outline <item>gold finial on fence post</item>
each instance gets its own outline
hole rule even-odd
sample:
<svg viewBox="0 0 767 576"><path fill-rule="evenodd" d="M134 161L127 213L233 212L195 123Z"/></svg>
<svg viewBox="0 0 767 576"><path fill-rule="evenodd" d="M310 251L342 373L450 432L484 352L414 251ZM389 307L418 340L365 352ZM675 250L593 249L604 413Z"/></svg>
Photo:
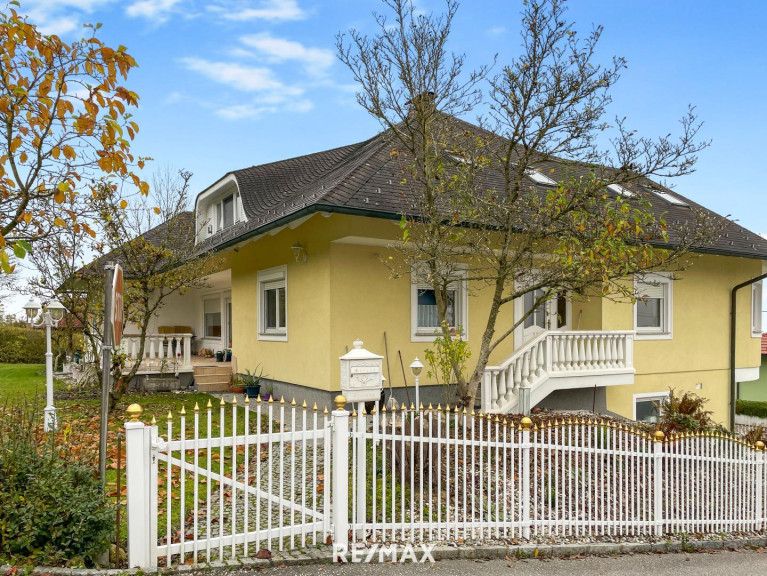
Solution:
<svg viewBox="0 0 767 576"><path fill-rule="evenodd" d="M134 422L139 421L141 416L143 413L143 409L138 403L130 404L126 410L126 415L129 421Z"/></svg>
<svg viewBox="0 0 767 576"><path fill-rule="evenodd" d="M755 443L755 447L757 451L763 451L765 447L765 443L760 440Z"/></svg>
<svg viewBox="0 0 767 576"><path fill-rule="evenodd" d="M523 417L520 423L523 430L530 430L530 429L532 425L532 421L529 417L525 416L526 417Z"/></svg>
<svg viewBox="0 0 767 576"><path fill-rule="evenodd" d="M341 394L340 394L335 397L334 401L337 410L343 410L345 405L347 402L346 397Z"/></svg>
<svg viewBox="0 0 767 576"><path fill-rule="evenodd" d="M661 442L664 440L665 434L660 430L656 430L654 433L654 440L657 442Z"/></svg>

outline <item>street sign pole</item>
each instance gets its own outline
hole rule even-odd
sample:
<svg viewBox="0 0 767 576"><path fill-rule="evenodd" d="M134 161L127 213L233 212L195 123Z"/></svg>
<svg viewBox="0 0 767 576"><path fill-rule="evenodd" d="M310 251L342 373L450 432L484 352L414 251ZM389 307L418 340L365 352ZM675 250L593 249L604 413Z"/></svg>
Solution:
<svg viewBox="0 0 767 576"><path fill-rule="evenodd" d="M107 444L109 399L109 394L111 375L111 361L114 339L113 319L114 311L114 283L117 265L113 262L108 262L105 268L105 292L104 325L102 347L102 377L99 450L99 474L102 490L105 488L106 472ZM122 304L122 297L119 302Z"/></svg>

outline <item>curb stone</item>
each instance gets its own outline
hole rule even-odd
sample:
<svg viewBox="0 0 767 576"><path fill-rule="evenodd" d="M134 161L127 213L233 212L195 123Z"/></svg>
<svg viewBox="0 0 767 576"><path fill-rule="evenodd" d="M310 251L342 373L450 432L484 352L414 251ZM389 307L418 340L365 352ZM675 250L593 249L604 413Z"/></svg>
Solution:
<svg viewBox="0 0 767 576"><path fill-rule="evenodd" d="M525 544L508 546L498 545L476 546L453 546L445 545L435 546L431 553L435 560L472 559L527 558L561 558L592 555L603 556L640 553L672 553L684 551L753 549L767 547L767 537L752 537L743 539L693 540L677 540L671 541L607 543L608 542L557 544ZM207 564L193 565L178 565L168 569L163 568L153 571L138 568L128 569L93 569L39 566L32 568L18 567L18 574L29 574L51 576L132 576L167 575L215 570L258 569L283 565L288 566L325 565L333 563L331 553L328 549L311 549L303 551L294 551L275 554L271 559L242 558L238 560L216 561ZM12 565L0 565L0 576L12 570Z"/></svg>

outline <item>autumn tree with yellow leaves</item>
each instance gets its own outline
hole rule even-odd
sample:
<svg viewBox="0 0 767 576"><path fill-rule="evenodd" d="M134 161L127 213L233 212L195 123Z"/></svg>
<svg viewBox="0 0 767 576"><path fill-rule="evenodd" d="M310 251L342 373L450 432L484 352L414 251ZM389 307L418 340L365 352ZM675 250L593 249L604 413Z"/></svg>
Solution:
<svg viewBox="0 0 767 576"><path fill-rule="evenodd" d="M0 14L0 275L14 272L14 258L23 258L35 242L57 228L71 227L74 232L95 236L95 230L77 209L79 199L106 185L114 189L119 183L127 182L146 195L149 186L132 171L143 166L144 159L133 156L129 147L139 129L130 112L138 105L139 96L122 85L136 62L123 45L115 49L106 46L97 36L99 25L87 26L89 35L70 44L55 35L45 35L17 11L18 3L12 3L6 11Z"/></svg>

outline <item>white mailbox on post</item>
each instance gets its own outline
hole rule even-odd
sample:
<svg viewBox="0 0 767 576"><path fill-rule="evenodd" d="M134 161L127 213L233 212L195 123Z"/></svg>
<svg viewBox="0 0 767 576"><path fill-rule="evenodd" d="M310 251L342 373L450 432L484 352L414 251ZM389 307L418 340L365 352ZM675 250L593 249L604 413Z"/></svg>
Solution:
<svg viewBox="0 0 767 576"><path fill-rule="evenodd" d="M364 349L362 341L356 340L353 344L354 348L340 358L341 390L349 403L379 401L382 389L382 356L374 354Z"/></svg>

